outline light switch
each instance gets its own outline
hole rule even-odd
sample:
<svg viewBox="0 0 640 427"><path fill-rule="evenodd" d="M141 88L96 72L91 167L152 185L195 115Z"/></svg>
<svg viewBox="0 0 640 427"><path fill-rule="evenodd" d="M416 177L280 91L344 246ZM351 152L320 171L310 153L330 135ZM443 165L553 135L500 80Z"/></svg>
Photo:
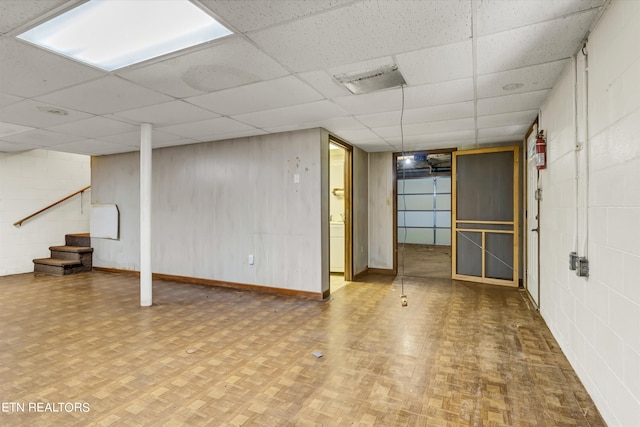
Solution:
<svg viewBox="0 0 640 427"><path fill-rule="evenodd" d="M252 254L248 256L248 263L249 265L253 265L254 263L254 254L253 256Z"/></svg>
<svg viewBox="0 0 640 427"><path fill-rule="evenodd" d="M295 175L294 173L293 180L295 184L299 184L300 182L300 175L296 173Z"/></svg>

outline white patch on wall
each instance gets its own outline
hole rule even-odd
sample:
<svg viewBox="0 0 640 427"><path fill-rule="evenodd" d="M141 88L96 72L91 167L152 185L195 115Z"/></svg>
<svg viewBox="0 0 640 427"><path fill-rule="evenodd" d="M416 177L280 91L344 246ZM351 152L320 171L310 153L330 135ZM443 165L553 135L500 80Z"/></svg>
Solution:
<svg viewBox="0 0 640 427"><path fill-rule="evenodd" d="M105 204L101 205L91 205L90 222L90 232L91 238L100 238L118 240L119 238L119 214L117 206L114 204Z"/></svg>

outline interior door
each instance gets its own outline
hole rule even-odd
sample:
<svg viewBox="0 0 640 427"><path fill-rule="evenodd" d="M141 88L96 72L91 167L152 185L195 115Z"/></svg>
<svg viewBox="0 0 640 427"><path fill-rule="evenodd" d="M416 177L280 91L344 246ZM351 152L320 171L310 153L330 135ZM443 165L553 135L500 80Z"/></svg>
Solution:
<svg viewBox="0 0 640 427"><path fill-rule="evenodd" d="M526 282L527 291L538 308L540 304L539 298L540 294L539 283L539 201L537 197L538 183L538 171L536 167L535 156L535 146L537 131L537 125L535 125L527 141L528 152L527 157L527 251Z"/></svg>
<svg viewBox="0 0 640 427"><path fill-rule="evenodd" d="M452 278L482 283L512 286L519 286L518 249L518 179L519 151L518 147L501 147L496 148L461 151L454 152L453 162L452 233Z"/></svg>

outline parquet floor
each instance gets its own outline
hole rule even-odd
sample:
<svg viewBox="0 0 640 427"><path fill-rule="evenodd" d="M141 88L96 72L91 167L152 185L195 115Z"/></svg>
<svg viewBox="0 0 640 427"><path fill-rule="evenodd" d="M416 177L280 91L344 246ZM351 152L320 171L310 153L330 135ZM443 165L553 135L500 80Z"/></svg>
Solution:
<svg viewBox="0 0 640 427"><path fill-rule="evenodd" d="M347 284L325 302L154 280L154 306L140 309L137 278L94 271L69 277L37 277L30 274L0 277L0 426L50 426L161 426L239 426L604 426L603 421L537 312L533 311L518 290L444 280L404 279L409 306L401 308L399 284L384 276L368 276L365 282ZM314 357L313 351L323 352L324 357ZM77 401L80 410L69 410Z"/></svg>
<svg viewBox="0 0 640 427"><path fill-rule="evenodd" d="M398 273L404 272L404 276L414 277L451 279L451 246L446 246L407 244L398 244Z"/></svg>

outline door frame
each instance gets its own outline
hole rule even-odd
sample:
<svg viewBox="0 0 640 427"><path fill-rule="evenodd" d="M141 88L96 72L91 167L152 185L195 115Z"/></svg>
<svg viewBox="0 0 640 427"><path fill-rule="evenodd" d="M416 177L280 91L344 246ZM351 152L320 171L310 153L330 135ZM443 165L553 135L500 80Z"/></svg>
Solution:
<svg viewBox="0 0 640 427"><path fill-rule="evenodd" d="M344 166L344 186L345 220L345 242L344 281L353 281L353 146L333 135L329 133L329 144L333 144L338 146L343 149L345 153Z"/></svg>
<svg viewBox="0 0 640 427"><path fill-rule="evenodd" d="M393 196L392 207L393 213L392 217L393 237L392 241L393 249L393 267L392 271L394 275L398 275L398 188L397 161L398 157L410 154L435 154L452 153L452 163L453 161L453 154L458 150L455 148L444 148L446 149L423 150L419 150L400 152L394 152L392 158L392 166ZM452 168L452 186L453 184L453 174L454 172ZM453 202L453 192L452 194L452 204ZM452 221L453 219L453 210L452 212Z"/></svg>
<svg viewBox="0 0 640 427"><path fill-rule="evenodd" d="M489 284L517 287L519 286L519 207L519 194L520 190L519 183L520 156L518 146L507 146L501 147L457 151L453 153L452 164L452 263L451 271L453 279ZM513 221L484 221L462 220L457 220L457 157L463 155L485 154L506 151L513 151ZM458 222L463 223L489 224L502 225L512 225L513 241L513 276L511 280L491 278L485 276L485 262L484 237L486 233L495 233L495 230L481 228L473 229L470 231L482 233L483 248L482 255L482 276L470 276L457 273L457 233L459 229Z"/></svg>
<svg viewBox="0 0 640 427"><path fill-rule="evenodd" d="M540 275L540 207L541 203L539 197L535 202L536 204L535 209L538 215L537 222L537 247L534 249L537 253L537 260L533 263L530 257L529 244L529 230L532 229L530 213L533 213L532 208L529 204L529 139L532 134L537 134L538 124L538 118L536 118L525 136L523 144L524 145L523 156L525 178L524 180L524 208L525 214L524 219L525 223L525 227L523 235L524 242L523 246L525 271L523 275L524 285L530 300L539 311L540 307L541 284ZM530 288L529 277L529 270L536 267L537 289L536 296L532 295ZM536 170L538 177L538 182L540 173Z"/></svg>

